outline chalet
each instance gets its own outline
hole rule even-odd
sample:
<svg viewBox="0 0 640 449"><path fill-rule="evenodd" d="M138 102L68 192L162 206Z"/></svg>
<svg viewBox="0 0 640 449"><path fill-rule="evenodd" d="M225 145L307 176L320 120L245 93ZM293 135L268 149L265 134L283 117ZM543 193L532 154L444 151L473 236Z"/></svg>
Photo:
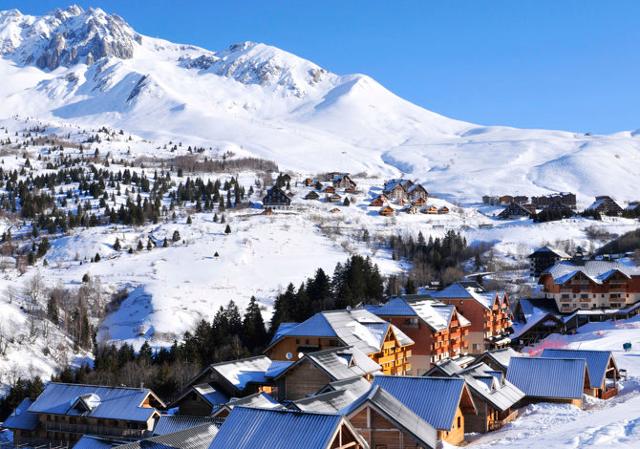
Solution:
<svg viewBox="0 0 640 449"><path fill-rule="evenodd" d="M627 206L624 211L625 216L638 217L640 216L640 201L631 201Z"/></svg>
<svg viewBox="0 0 640 449"><path fill-rule="evenodd" d="M544 222L559 220L573 217L576 213L575 210L557 201L544 207L541 211L537 213L536 220Z"/></svg>
<svg viewBox="0 0 640 449"><path fill-rule="evenodd" d="M270 410L235 407L220 428L209 449L360 449L368 449L368 445L344 416L333 414L308 413L286 410Z"/></svg>
<svg viewBox="0 0 640 449"><path fill-rule="evenodd" d="M265 353L275 360L295 361L301 359L305 353L314 352L325 349L343 347L353 347L366 355L383 368L382 373L401 375L406 374L411 368L410 362L411 350L414 344L413 340L396 327L364 309L354 309L352 310L339 310L320 312L301 323L283 323L276 332Z"/></svg>
<svg viewBox="0 0 640 449"><path fill-rule="evenodd" d="M312 395L333 382L358 378L370 379L375 374L381 372L381 366L359 350L353 347L339 347L316 352L307 353L281 373L274 379L277 387L277 396L280 401L288 400L292 401Z"/></svg>
<svg viewBox="0 0 640 449"><path fill-rule="evenodd" d="M417 214L418 212L418 207L413 205L406 209L406 212L410 214Z"/></svg>
<svg viewBox="0 0 640 449"><path fill-rule="evenodd" d="M410 201L415 201L419 199L424 201L425 203L428 199L428 193L426 189L420 184L413 184L407 189L407 193Z"/></svg>
<svg viewBox="0 0 640 449"><path fill-rule="evenodd" d="M547 402L568 403L582 408L583 398L583 393L589 390L590 386L589 374L586 361L582 359L552 358L541 357L514 357L510 361L506 379L525 393L524 403Z"/></svg>
<svg viewBox="0 0 640 449"><path fill-rule="evenodd" d="M513 202L517 203L518 204L525 204L529 203L529 197L527 196L519 195L513 197Z"/></svg>
<svg viewBox="0 0 640 449"><path fill-rule="evenodd" d="M442 207L438 209L438 214L448 214L450 211L448 207L444 206L442 206Z"/></svg>
<svg viewBox="0 0 640 449"><path fill-rule="evenodd" d="M260 214L260 215L271 216L274 214L273 208L271 207L266 207Z"/></svg>
<svg viewBox="0 0 640 449"><path fill-rule="evenodd" d="M539 282L543 287L545 297L554 299L558 310L562 313L570 313L577 310L608 308L616 309L640 302L640 266L618 261L604 261L590 260L588 261L562 261L557 263L543 273L540 277Z"/></svg>
<svg viewBox="0 0 640 449"><path fill-rule="evenodd" d="M312 178L308 177L303 180L303 185L307 187L308 187L312 186L316 184L317 180L316 180Z"/></svg>
<svg viewBox="0 0 640 449"><path fill-rule="evenodd" d="M335 188L348 189L356 190L355 189L357 185L348 174L341 174L336 176L332 179L332 183Z"/></svg>
<svg viewBox="0 0 640 449"><path fill-rule="evenodd" d="M329 210L330 213L335 214L340 214L341 212L342 211L338 208L333 208Z"/></svg>
<svg viewBox="0 0 640 449"><path fill-rule="evenodd" d="M511 202L497 217L501 219L509 219L520 218L524 217L531 218L535 215L536 212L534 207L530 205L520 204L513 202Z"/></svg>
<svg viewBox="0 0 640 449"><path fill-rule="evenodd" d="M342 199L342 198L339 194L335 193L327 195L326 194L326 198L327 202L336 203L336 202L340 202Z"/></svg>
<svg viewBox="0 0 640 449"><path fill-rule="evenodd" d="M521 298L516 305L514 311L514 317L516 320L513 324L514 331L510 336L513 345L520 347L533 345L553 333L567 333L569 326L558 312L555 302L550 299L541 298L531 299Z"/></svg>
<svg viewBox="0 0 640 449"><path fill-rule="evenodd" d="M286 408L266 393L255 393L255 394L240 398L235 398L216 408L211 415L218 422L224 421L235 407L242 407L258 409L273 410L281 410Z"/></svg>
<svg viewBox="0 0 640 449"><path fill-rule="evenodd" d="M438 214L438 209L436 206L432 205L428 207L424 210L425 213L430 214Z"/></svg>
<svg viewBox="0 0 640 449"><path fill-rule="evenodd" d="M441 376L463 378L471 393L477 412L464 415L466 432L477 432L484 433L498 429L515 419L518 414L516 407L519 401L526 395L514 385L504 378L505 374L501 371L494 370L488 365L484 363L476 363L470 366L450 372L437 365L429 371L428 376Z"/></svg>
<svg viewBox="0 0 640 449"><path fill-rule="evenodd" d="M380 209L379 213L381 216L390 217L394 216L395 215L395 211L392 207L388 206L385 206Z"/></svg>
<svg viewBox="0 0 640 449"><path fill-rule="evenodd" d="M508 347L509 348L504 348L485 352L476 356L475 363L482 363L488 366L493 370L502 372L506 376L509 364L512 357L520 357L524 355L512 348Z"/></svg>
<svg viewBox="0 0 640 449"><path fill-rule="evenodd" d="M498 196L484 195L482 198L482 202L485 204L489 205L496 206L500 204L500 199Z"/></svg>
<svg viewBox="0 0 640 449"><path fill-rule="evenodd" d="M379 386L373 386L367 394L362 396L340 412L347 417L352 426L364 437L370 448L387 448L410 449L418 448L429 449L438 449L441 445L438 440L438 431L409 408L404 406L398 399Z"/></svg>
<svg viewBox="0 0 640 449"><path fill-rule="evenodd" d="M210 415L219 406L229 401L229 398L245 397L258 392L271 392L273 388L273 378L282 370L286 369L291 363L286 361L273 361L268 357L261 355L232 361L216 363L206 367L188 383L188 386L173 404L171 404L171 408L179 407L180 414L189 415Z"/></svg>
<svg viewBox="0 0 640 449"><path fill-rule="evenodd" d="M375 306L367 306L368 310L397 327L415 342L412 348L412 365L411 374L423 375L435 362L450 357L455 357L467 352L467 337L471 323L457 311L455 306L445 304L437 301L429 300L410 301L401 297L396 297L388 300L386 304Z"/></svg>
<svg viewBox="0 0 640 449"><path fill-rule="evenodd" d="M409 180L398 179L386 181L383 189L383 193L392 201L402 204L408 202L410 198L408 193L408 189L409 189L415 184Z"/></svg>
<svg viewBox="0 0 640 449"><path fill-rule="evenodd" d="M411 204L414 206L418 207L422 207L426 205L427 204L427 200L425 198L419 197L414 200L413 200Z"/></svg>
<svg viewBox="0 0 640 449"><path fill-rule="evenodd" d="M2 426L14 431L14 444L41 443L45 442L66 445L76 442L83 434L117 438L125 441L138 439L150 436L161 414L158 409L166 407L151 390L142 388L108 387L50 382L34 402L25 399Z"/></svg>
<svg viewBox="0 0 640 449"><path fill-rule="evenodd" d="M510 341L509 336L512 326L509 299L507 294L488 293L477 284L466 286L460 283L454 283L442 290L430 293L430 297L447 304L454 305L459 312L470 322L468 340L470 352L476 354L481 353L487 350L508 345Z"/></svg>
<svg viewBox="0 0 640 449"><path fill-rule="evenodd" d="M321 197L320 196L316 191L311 191L307 193L304 198L306 200L317 200Z"/></svg>
<svg viewBox="0 0 640 449"><path fill-rule="evenodd" d="M369 206L374 207L382 207L388 204L388 198L383 194L382 194L373 199L370 203Z"/></svg>
<svg viewBox="0 0 640 449"><path fill-rule="evenodd" d="M438 439L454 445L458 445L464 442L465 424L464 414L473 414L476 410L471 394L463 379L457 378L435 377L420 377L376 376L372 385L381 387L406 407L438 431Z"/></svg>
<svg viewBox="0 0 640 449"><path fill-rule="evenodd" d="M535 197L537 196L531 197L531 202L535 208L539 209L543 209L555 203L568 207L572 210L576 210L576 197L575 193L565 192L548 195Z"/></svg>
<svg viewBox="0 0 640 449"><path fill-rule="evenodd" d="M503 196L499 196L498 200L500 205L508 205L512 203L514 203L514 197L510 195L501 195Z"/></svg>
<svg viewBox="0 0 640 449"><path fill-rule="evenodd" d="M289 207L291 204L291 198L280 188L274 186L268 190L266 195L263 198L263 206L266 207L268 206L274 208L285 207Z"/></svg>
<svg viewBox="0 0 640 449"><path fill-rule="evenodd" d="M596 196L594 202L584 211L596 212L603 215L617 216L622 214L623 210L610 196L604 195Z"/></svg>
<svg viewBox="0 0 640 449"><path fill-rule="evenodd" d="M336 192L336 188L330 185L328 186L326 186L322 191L327 194L335 194Z"/></svg>
<svg viewBox="0 0 640 449"><path fill-rule="evenodd" d="M620 373L611 351L585 350L563 349L545 349L541 357L554 358L585 359L589 374L590 388L587 394L603 399L608 399L618 394L617 383L620 379Z"/></svg>
<svg viewBox="0 0 640 449"><path fill-rule="evenodd" d="M545 246L538 248L527 257L530 261L530 276L536 279L540 277L542 273L560 261L570 259L570 256L564 251L548 246Z"/></svg>

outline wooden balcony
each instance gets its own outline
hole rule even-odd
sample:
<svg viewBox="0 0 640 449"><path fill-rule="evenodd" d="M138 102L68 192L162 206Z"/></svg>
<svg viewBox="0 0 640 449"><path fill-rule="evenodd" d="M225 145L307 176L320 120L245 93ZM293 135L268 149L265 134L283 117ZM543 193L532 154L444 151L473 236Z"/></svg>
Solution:
<svg viewBox="0 0 640 449"><path fill-rule="evenodd" d="M602 392L601 397L603 400L609 399L617 395L618 393L618 389L615 387L613 387Z"/></svg>

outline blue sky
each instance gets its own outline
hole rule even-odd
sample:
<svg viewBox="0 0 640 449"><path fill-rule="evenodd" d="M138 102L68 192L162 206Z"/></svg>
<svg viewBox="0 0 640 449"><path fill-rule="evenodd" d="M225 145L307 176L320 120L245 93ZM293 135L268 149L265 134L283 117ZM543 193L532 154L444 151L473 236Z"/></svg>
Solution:
<svg viewBox="0 0 640 449"><path fill-rule="evenodd" d="M247 40L269 43L307 58L336 73L366 73L400 96L431 110L452 117L477 123L561 129L601 133L640 128L640 52L637 47L640 42L640 1L503 0L429 1L326 0L311 2L280 0L264 1L148 0L76 1L82 7L97 6L122 16L140 33L179 42L196 44L213 50L226 48L231 43ZM60 1L40 0L0 0L0 8L19 8L23 13L40 14L69 4Z"/></svg>

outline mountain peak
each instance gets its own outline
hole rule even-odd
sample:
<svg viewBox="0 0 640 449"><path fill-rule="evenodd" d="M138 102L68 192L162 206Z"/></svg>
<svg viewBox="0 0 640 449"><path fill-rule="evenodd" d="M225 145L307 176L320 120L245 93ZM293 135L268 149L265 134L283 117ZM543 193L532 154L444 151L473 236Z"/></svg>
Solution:
<svg viewBox="0 0 640 449"><path fill-rule="evenodd" d="M135 46L141 42L141 37L119 16L107 13L99 8L90 8L86 11L79 6L73 5L63 9L58 9L49 14L37 17L23 15L19 13L0 15L0 55L11 57L21 64L33 64L44 69L53 70L61 66L69 66L80 63L91 64L100 58L113 56L122 59L132 58Z"/></svg>

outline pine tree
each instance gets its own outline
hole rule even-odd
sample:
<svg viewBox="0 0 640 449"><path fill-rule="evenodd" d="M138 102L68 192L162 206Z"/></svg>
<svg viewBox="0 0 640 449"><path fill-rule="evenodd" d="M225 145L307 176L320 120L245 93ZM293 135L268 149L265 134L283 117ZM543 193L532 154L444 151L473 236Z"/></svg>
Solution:
<svg viewBox="0 0 640 449"><path fill-rule="evenodd" d="M181 241L180 240L181 238L178 230L174 230L172 237L172 241L175 242Z"/></svg>
<svg viewBox="0 0 640 449"><path fill-rule="evenodd" d="M231 233L231 229L228 223L227 225L224 232L226 233L224 234L229 234Z"/></svg>
<svg viewBox="0 0 640 449"><path fill-rule="evenodd" d="M119 239L120 238L116 238L115 242L113 246L113 249L116 251L120 251L121 247L121 245Z"/></svg>
<svg viewBox="0 0 640 449"><path fill-rule="evenodd" d="M150 251L152 250L154 245L153 244L152 240L149 237L147 244L147 250Z"/></svg>
<svg viewBox="0 0 640 449"><path fill-rule="evenodd" d="M168 242L166 237L165 237L163 242L163 246L164 248L168 247Z"/></svg>
<svg viewBox="0 0 640 449"><path fill-rule="evenodd" d="M188 216L186 223L187 225L191 225L192 223L192 221L191 216Z"/></svg>
<svg viewBox="0 0 640 449"><path fill-rule="evenodd" d="M96 253L96 254L94 258L94 262L99 262L101 259L99 253Z"/></svg>
<svg viewBox="0 0 640 449"><path fill-rule="evenodd" d="M139 251L143 250L144 247L142 242L143 241L139 240L137 246L137 250Z"/></svg>

